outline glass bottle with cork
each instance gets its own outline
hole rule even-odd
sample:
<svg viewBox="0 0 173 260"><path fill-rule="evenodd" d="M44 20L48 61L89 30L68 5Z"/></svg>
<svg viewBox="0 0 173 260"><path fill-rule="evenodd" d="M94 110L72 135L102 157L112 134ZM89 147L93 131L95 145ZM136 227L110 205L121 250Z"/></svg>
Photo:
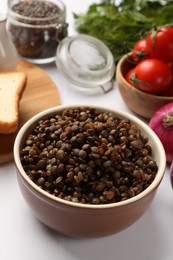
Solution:
<svg viewBox="0 0 173 260"><path fill-rule="evenodd" d="M6 14L4 13L0 13L0 71L11 71L15 69L18 61L17 52L15 47L10 38L6 29Z"/></svg>

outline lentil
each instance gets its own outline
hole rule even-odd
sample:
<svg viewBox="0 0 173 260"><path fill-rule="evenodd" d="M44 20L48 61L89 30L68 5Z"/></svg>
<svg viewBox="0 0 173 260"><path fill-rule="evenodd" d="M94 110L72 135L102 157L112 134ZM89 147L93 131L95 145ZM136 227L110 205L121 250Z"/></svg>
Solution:
<svg viewBox="0 0 173 260"><path fill-rule="evenodd" d="M117 202L132 198L144 190L151 184L154 179L158 169L156 162L152 159L152 150L148 142L148 138L144 136L139 127L133 124L127 119L122 119L110 112L100 112L95 109L83 107L63 110L61 114L51 115L44 121L40 120L34 128L31 133L26 136L23 147L21 148L20 155L23 167L29 177L34 182L42 189L59 198L78 203L95 204L104 204ZM92 128L92 136L89 134ZM57 132L57 128L62 130Z"/></svg>
<svg viewBox="0 0 173 260"><path fill-rule="evenodd" d="M61 40L67 36L67 24L61 20L65 18L59 18L62 16L61 12L62 12L58 5L48 1L43 1L30 0L26 1L19 1L18 3L14 3L11 8L13 15L10 16L9 12L8 25L8 30L11 36L13 42L18 52L18 54L26 58L33 59L46 59L50 58L55 57L56 51L58 44Z"/></svg>

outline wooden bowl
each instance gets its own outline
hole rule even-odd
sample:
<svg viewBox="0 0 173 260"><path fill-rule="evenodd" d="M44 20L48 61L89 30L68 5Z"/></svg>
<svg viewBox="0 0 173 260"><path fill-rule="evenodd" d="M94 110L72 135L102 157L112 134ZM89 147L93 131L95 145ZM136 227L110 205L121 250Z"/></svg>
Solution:
<svg viewBox="0 0 173 260"><path fill-rule="evenodd" d="M137 89L132 86L125 80L125 76L128 71L135 66L129 62L129 54L125 54L120 60L117 65L116 74L116 79L119 91L124 101L129 108L134 112L142 117L150 119L155 112L161 107L168 103L173 101L173 96L164 96L152 95L141 91Z"/></svg>
<svg viewBox="0 0 173 260"><path fill-rule="evenodd" d="M66 235L74 237L100 237L114 234L128 227L138 220L146 211L151 203L158 189L164 175L166 160L164 149L159 139L149 126L136 117L124 112L114 110L105 108L106 107L91 106L102 112L113 112L121 118L128 119L132 122L140 127L143 134L149 138L149 143L152 148L152 155L158 166L158 170L154 180L146 189L139 194L126 200L114 203L98 205L83 204L65 200L54 196L43 190L32 181L25 172L21 162L20 154L21 148L24 142L26 135L31 132L34 127L40 119L44 120L50 115L57 114L67 108L74 108L78 106L61 106L43 111L32 118L22 127L17 136L14 147L14 158L17 170L18 183L21 191L26 202L38 219L46 225L55 230ZM86 107L91 107L90 105Z"/></svg>

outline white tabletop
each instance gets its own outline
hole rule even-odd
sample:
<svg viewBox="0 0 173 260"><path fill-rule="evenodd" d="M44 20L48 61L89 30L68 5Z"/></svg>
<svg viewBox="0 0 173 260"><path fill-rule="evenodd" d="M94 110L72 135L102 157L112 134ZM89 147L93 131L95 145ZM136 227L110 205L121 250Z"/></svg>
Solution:
<svg viewBox="0 0 173 260"><path fill-rule="evenodd" d="M11 162L0 166L0 259L3 260L58 260L110 260L114 259L119 260L132 260L136 259L143 260L173 260L173 249L172 245L173 237L173 192L170 183L168 168L159 189L153 202L146 213L133 225L120 233L108 237L93 239L77 239L66 237L49 229L39 222L32 213L26 204L22 196L18 186L15 167L13 162ZM106 94L94 95L85 95L72 89L65 79L58 72L55 64L41 66L50 76L57 86L61 95L61 104L68 104L84 103L93 104L104 104L105 106L114 108L132 113L127 107L121 98L116 85L113 90ZM73 23L73 19L72 12L80 13L86 11L88 6L94 1L64 0L67 7L67 20L69 24L69 35L75 34ZM5 0L1 1L0 5L5 4Z"/></svg>

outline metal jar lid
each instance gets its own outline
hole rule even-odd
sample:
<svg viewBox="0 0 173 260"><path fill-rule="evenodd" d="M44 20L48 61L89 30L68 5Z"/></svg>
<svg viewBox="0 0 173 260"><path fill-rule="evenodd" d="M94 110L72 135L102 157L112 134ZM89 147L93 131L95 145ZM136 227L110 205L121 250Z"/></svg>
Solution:
<svg viewBox="0 0 173 260"><path fill-rule="evenodd" d="M71 37L67 37L61 41L57 48L56 59L56 63L59 71L73 84L84 89L89 90L99 88L105 93L112 89L113 85L115 70L115 65L112 53L104 43L98 39L94 37L82 34Z"/></svg>

